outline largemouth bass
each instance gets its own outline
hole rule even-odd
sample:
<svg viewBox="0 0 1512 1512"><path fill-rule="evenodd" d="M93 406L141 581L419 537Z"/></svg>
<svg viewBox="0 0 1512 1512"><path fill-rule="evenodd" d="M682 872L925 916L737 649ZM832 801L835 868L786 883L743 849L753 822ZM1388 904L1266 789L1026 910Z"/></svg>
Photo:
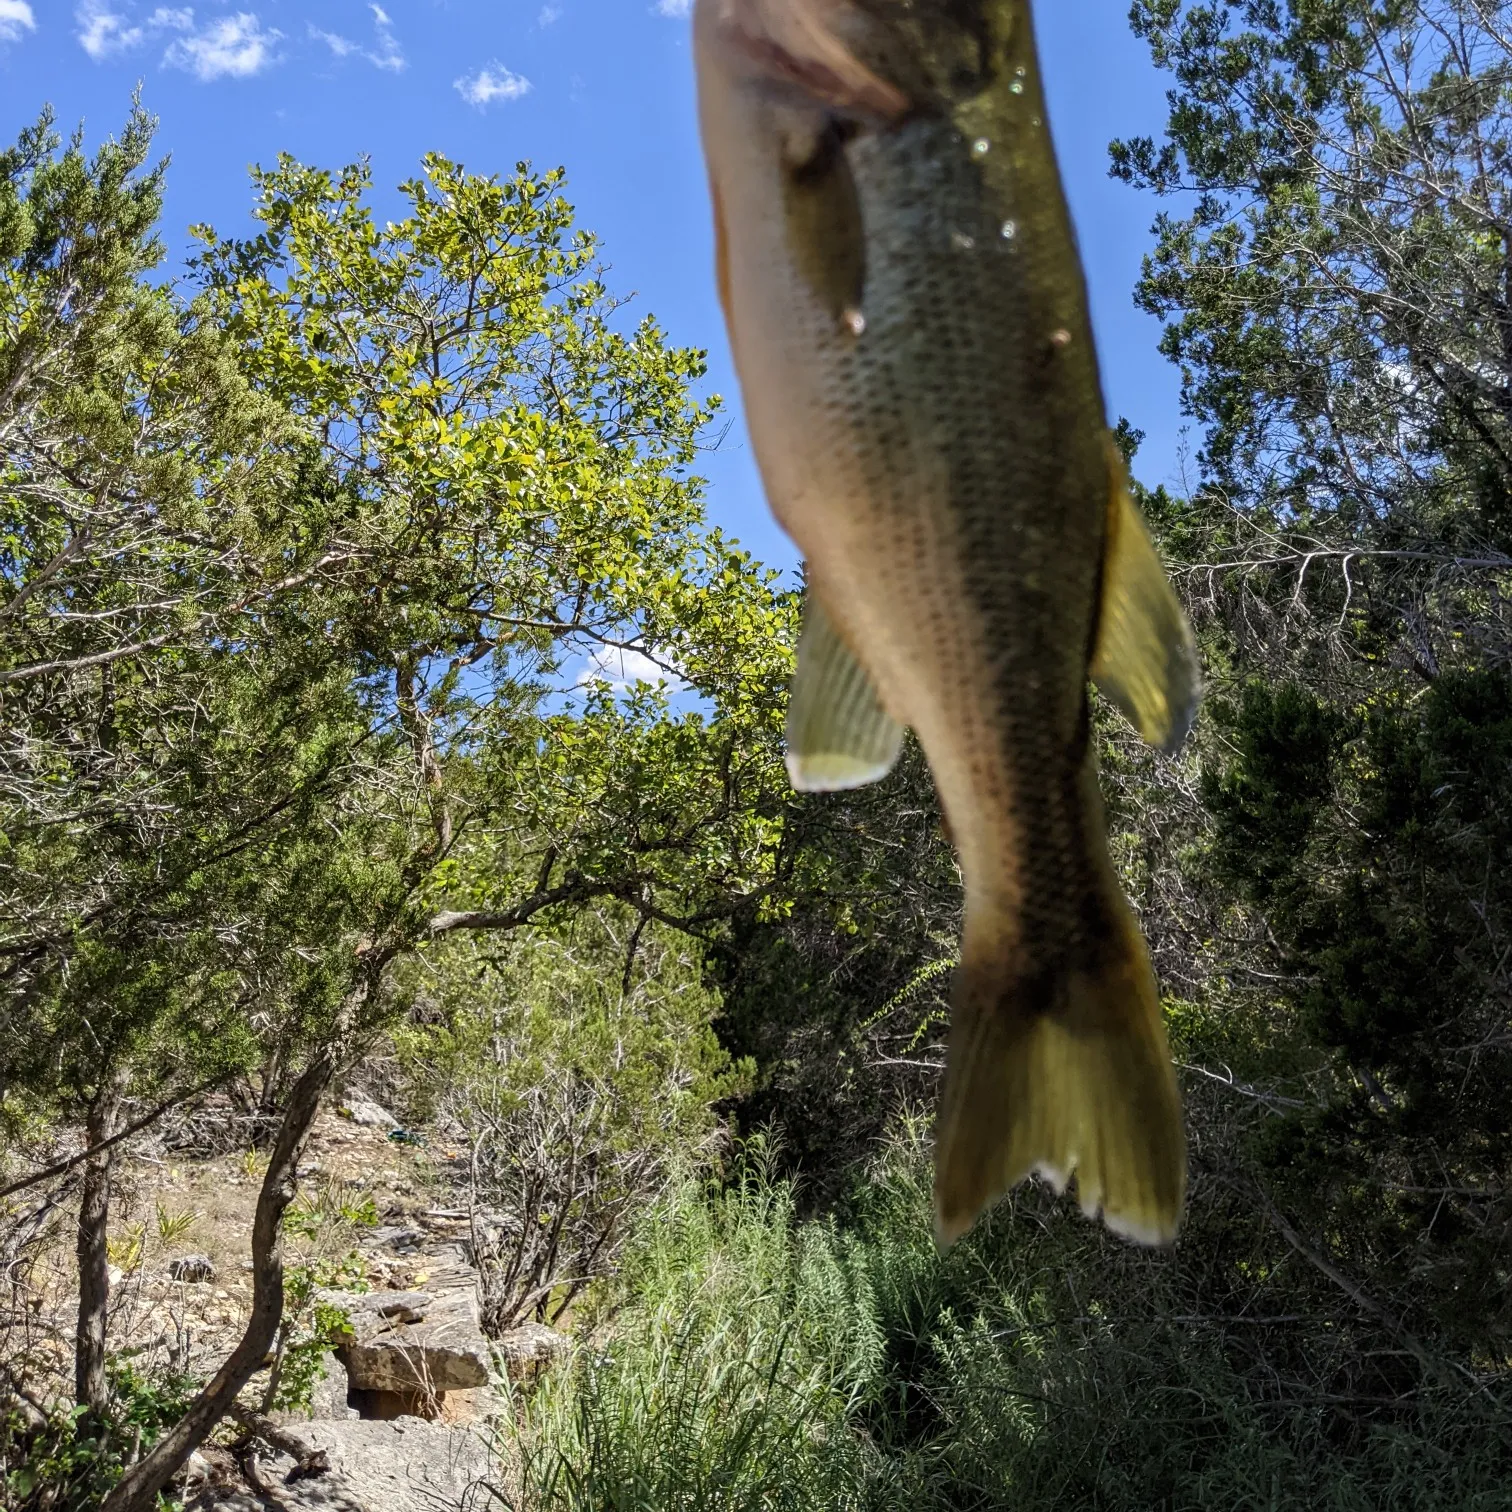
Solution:
<svg viewBox="0 0 1512 1512"><path fill-rule="evenodd" d="M788 719L788 768L798 789L843 789L884 776L911 726L926 753L964 872L966 909L937 1139L935 1192L937 1236L950 1244L997 1197L1035 1171L1063 1189L1074 1173L1081 1207L1132 1239L1161 1243L1175 1235L1184 1201L1185 1152L1179 1101L1149 956L1109 859L1089 723L1089 676L1153 743L1174 750L1194 716L1200 683L1192 634L1131 499L1107 423L1081 265L1048 129L1028 0L696 0L695 35L702 132L717 225L718 279L755 452L772 509L807 559L809 590Z"/></svg>

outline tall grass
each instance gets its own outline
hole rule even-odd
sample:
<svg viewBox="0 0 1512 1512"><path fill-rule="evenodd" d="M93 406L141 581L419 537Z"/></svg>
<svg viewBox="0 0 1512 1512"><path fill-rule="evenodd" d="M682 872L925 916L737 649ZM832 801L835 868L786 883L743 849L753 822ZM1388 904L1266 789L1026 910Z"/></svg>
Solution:
<svg viewBox="0 0 1512 1512"><path fill-rule="evenodd" d="M645 1218L620 1275L574 1364L521 1406L496 1495L517 1512L785 1512L790 1509L956 1512L967 1509L1275 1512L1292 1507L1337 1512L1499 1512L1512 1507L1512 1457L1487 1406L1428 1398L1388 1428L1366 1426L1341 1438L1336 1415L1259 1388L1226 1359L1221 1331L1171 1313L1163 1296L1169 1260L1105 1247L1091 1225L1041 1225L1032 1211L1006 1212L942 1258L929 1237L926 1166L916 1139L893 1151L859 1193L849 1222L797 1221L792 1193L757 1154L740 1184L714 1194L688 1180Z"/></svg>

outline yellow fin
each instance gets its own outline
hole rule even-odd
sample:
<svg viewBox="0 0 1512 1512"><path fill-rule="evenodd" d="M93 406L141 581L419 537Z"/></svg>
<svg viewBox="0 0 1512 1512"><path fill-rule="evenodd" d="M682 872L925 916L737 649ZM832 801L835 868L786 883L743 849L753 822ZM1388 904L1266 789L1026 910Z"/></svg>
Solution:
<svg viewBox="0 0 1512 1512"><path fill-rule="evenodd" d="M1179 1098L1153 976L1142 940L1124 899L1109 892L1110 937L1096 951L1100 961L1067 962L1062 971L1026 975L991 951L968 953L957 984L936 1148L935 1211L937 1239L946 1248L969 1229L983 1210L1028 1175L1038 1173L1062 1191L1074 1172L1081 1209L1126 1238L1150 1245L1172 1241L1179 1225L1185 1193L1185 1146Z"/></svg>
<svg viewBox="0 0 1512 1512"><path fill-rule="evenodd" d="M793 786L800 791L827 791L854 788L879 780L894 766L901 748L904 728L884 711L865 671L839 637L811 589L807 601L787 719L787 766Z"/></svg>
<svg viewBox="0 0 1512 1512"><path fill-rule="evenodd" d="M1122 460L1109 437L1110 497L1098 633L1089 671L1098 688L1127 716L1145 740L1170 754L1180 747L1195 716L1201 693L1201 678L1194 637L1188 619L1168 580L1139 512L1128 492Z"/></svg>

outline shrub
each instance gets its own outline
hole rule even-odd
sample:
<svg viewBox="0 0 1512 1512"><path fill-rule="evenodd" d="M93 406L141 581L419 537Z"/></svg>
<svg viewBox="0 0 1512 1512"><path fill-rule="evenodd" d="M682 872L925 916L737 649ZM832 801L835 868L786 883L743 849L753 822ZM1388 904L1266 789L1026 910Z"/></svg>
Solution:
<svg viewBox="0 0 1512 1512"><path fill-rule="evenodd" d="M0 1411L0 1504L11 1512L94 1512L106 1492L118 1481L126 1465L152 1447L162 1433L180 1418L201 1383L176 1371L143 1371L122 1353L109 1361L110 1409L104 1422L92 1422L83 1407L61 1407L48 1411L15 1407ZM178 1503L159 1500L164 1512Z"/></svg>
<svg viewBox="0 0 1512 1512"><path fill-rule="evenodd" d="M1171 1257L1131 1251L1074 1215L1052 1210L1031 1189L1003 1208L946 1256L936 1254L928 1222L928 1167L917 1125L859 1183L845 1221L796 1221L791 1185L773 1179L766 1150L748 1147L743 1177L723 1192L683 1179L639 1227L617 1279L584 1313L586 1341L573 1363L526 1404L500 1459L511 1467L493 1491L514 1512L579 1512L652 1507L704 1512L797 1508L957 1512L1012 1506L1025 1512L1320 1508L1336 1511L1504 1508L1511 1464L1503 1400L1445 1386L1425 1388L1390 1412L1326 1402L1243 1373L1230 1356L1232 1327L1178 1311Z"/></svg>

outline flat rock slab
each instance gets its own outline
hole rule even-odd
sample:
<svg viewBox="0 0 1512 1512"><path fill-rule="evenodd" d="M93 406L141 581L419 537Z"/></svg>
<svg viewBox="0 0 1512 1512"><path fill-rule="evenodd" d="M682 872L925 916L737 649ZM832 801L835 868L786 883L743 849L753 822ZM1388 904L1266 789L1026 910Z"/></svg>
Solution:
<svg viewBox="0 0 1512 1512"><path fill-rule="evenodd" d="M283 1474L294 1462L283 1455L272 1460L260 1461L263 1475L275 1486L275 1498L266 1498L248 1489L218 1488L205 1491L185 1504L185 1512L387 1512L385 1505L361 1501L347 1484L331 1476L304 1478L292 1485L283 1485ZM425 1512L436 1512L433 1503Z"/></svg>
<svg viewBox="0 0 1512 1512"><path fill-rule="evenodd" d="M454 1333L429 1324L399 1330L364 1343L348 1345L340 1352L352 1387L360 1390L444 1392L481 1387L489 1383L491 1358L488 1342L482 1335L459 1327Z"/></svg>
<svg viewBox="0 0 1512 1512"><path fill-rule="evenodd" d="M352 1387L362 1391L442 1393L485 1386L491 1378L491 1348L478 1327L475 1293L469 1290L437 1294L389 1292L366 1294L341 1294L338 1303L347 1309L353 1328L353 1340L338 1351Z"/></svg>
<svg viewBox="0 0 1512 1512"><path fill-rule="evenodd" d="M422 1322L437 1303L432 1293L421 1291L391 1291L355 1292L323 1287L316 1294L316 1301L337 1307L347 1314L356 1342L361 1343L397 1327Z"/></svg>
<svg viewBox="0 0 1512 1512"><path fill-rule="evenodd" d="M323 1422L300 1425L294 1431L314 1450L325 1450L331 1469L325 1478L342 1481L370 1512L436 1512L437 1506L457 1506L468 1487L488 1472L488 1458L485 1446L473 1432L408 1417L389 1422ZM314 1481L301 1481L289 1490L297 1490ZM311 1509L323 1505L310 1501Z"/></svg>
<svg viewBox="0 0 1512 1512"><path fill-rule="evenodd" d="M326 1422L302 1424L287 1429L308 1446L308 1452L324 1451L330 1467L326 1472L286 1479L297 1463L289 1454L267 1454L258 1456L259 1474L273 1494L268 1500L244 1488L206 1487L186 1503L186 1512L267 1512L276 1507L288 1512L430 1512L459 1505L467 1488L488 1474L488 1457L484 1445L471 1431L405 1417L392 1422Z"/></svg>

